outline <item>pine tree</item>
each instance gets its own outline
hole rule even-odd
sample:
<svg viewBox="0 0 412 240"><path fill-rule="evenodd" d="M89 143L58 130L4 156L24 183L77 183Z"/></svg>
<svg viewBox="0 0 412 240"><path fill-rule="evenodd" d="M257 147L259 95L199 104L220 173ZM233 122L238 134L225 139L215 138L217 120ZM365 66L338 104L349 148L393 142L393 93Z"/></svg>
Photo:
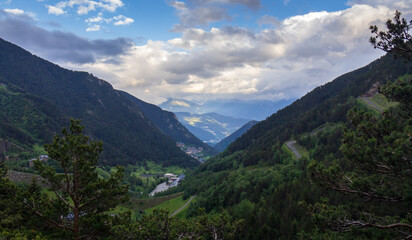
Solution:
<svg viewBox="0 0 412 240"><path fill-rule="evenodd" d="M123 169L118 167L116 172L111 175L109 179L104 179L99 177L96 171L99 155L102 150L102 143L99 141L91 141L90 138L83 134L83 126L80 125L80 120L71 120L71 124L68 131L65 127L60 135L56 135L52 143L44 145L50 158L58 163L59 168L62 169L62 173L57 173L55 168L46 165L39 161L36 161L35 166L50 187L50 191L54 193L52 197L36 197L35 194L28 195L25 201L26 205L37 215L44 219L50 226L62 230L65 236L73 237L75 239L94 238L109 232L114 217L110 216L107 211L114 208L121 203L127 201L128 185L122 185Z"/></svg>

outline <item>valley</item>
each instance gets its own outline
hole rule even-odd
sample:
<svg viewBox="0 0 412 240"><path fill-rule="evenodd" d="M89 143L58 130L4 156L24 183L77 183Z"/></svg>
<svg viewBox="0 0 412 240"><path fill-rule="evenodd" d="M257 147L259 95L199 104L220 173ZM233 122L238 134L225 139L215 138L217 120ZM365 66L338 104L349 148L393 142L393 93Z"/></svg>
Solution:
<svg viewBox="0 0 412 240"><path fill-rule="evenodd" d="M144 39L140 20L147 18L152 2L97 1L62 1L58 3L35 1L25 4L44 7L43 11L55 19L65 18L72 23L47 21L36 7L36 13L18 9L15 0L0 4L0 239L10 240L95 239L107 240L122 239L228 239L340 239L412 239L412 38L410 34L412 24L410 8L399 2L381 1L378 7L369 2L342 2L344 7L328 2L336 8L299 15L262 15L262 8L271 5L264 1L172 1L154 6L173 27L165 40ZM24 48L9 40L12 31L41 34L50 51L35 44L35 37L22 38ZM276 8L285 11L296 10L298 1L285 1ZM60 30L87 24L82 36ZM139 31L125 37L112 38L131 31L130 24L140 25ZM137 9L148 11L140 19L127 17ZM393 6L402 7L406 14L397 11L385 22ZM232 26L241 17L248 25ZM67 38L65 50L55 44ZM362 48L366 35L369 39L368 48ZM172 21L165 8L174 10ZM381 55L372 55L373 48L381 50ZM367 64L360 64L360 58L369 59ZM302 12L305 5L298 5Z"/></svg>

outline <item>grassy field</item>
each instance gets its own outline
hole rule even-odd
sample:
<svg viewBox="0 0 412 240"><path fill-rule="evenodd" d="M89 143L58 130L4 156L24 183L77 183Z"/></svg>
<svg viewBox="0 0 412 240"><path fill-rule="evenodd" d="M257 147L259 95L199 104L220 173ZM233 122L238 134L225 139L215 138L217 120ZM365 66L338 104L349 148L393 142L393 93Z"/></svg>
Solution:
<svg viewBox="0 0 412 240"><path fill-rule="evenodd" d="M108 213L113 214L121 214L125 212L130 211L131 212L132 220L136 220L140 215L140 211L144 211L144 212L148 213L147 209L153 209L149 211L151 212L149 213L153 212L154 208L157 206L162 204L167 201L181 197L182 193L175 193L177 194L173 194L166 196L153 198L139 199L131 198L129 202L118 206L114 209L108 212Z"/></svg>
<svg viewBox="0 0 412 240"><path fill-rule="evenodd" d="M186 216L186 214L190 205L190 204L188 205L180 212L176 215L173 217L181 218L185 218ZM196 200L198 199L194 198L191 203L191 204L196 202Z"/></svg>
<svg viewBox="0 0 412 240"><path fill-rule="evenodd" d="M144 210L152 208L167 201L178 197L182 195L184 193L175 193L177 194L166 195L168 196L156 197L152 198L136 199L131 199L129 205L127 206L138 208Z"/></svg>
<svg viewBox="0 0 412 240"><path fill-rule="evenodd" d="M152 213L155 209L164 209L169 211L169 216L181 207L187 202L189 201L189 198L185 200L183 200L183 196L178 196L178 197L171 199L160 204L154 207L150 208L144 211L148 214Z"/></svg>
<svg viewBox="0 0 412 240"><path fill-rule="evenodd" d="M141 177L141 175L148 174L158 174L173 173L178 175L184 173L185 169L182 168L177 166L172 166L164 167L151 161L148 161L146 165L141 166L133 165L129 165L125 167L125 171L129 171L131 176L132 175L133 175L137 177ZM107 176L111 173L117 169L114 167L102 167L104 168L99 168L98 172L102 177Z"/></svg>
<svg viewBox="0 0 412 240"><path fill-rule="evenodd" d="M382 111L383 111L391 107L393 107L399 104L398 102L392 102L388 101L384 95L377 93L379 94L376 94L372 97L368 97L367 99L377 106L379 109L372 105L362 98L358 98L358 103L365 106L369 109L373 111L375 114L379 115L381 110Z"/></svg>
<svg viewBox="0 0 412 240"><path fill-rule="evenodd" d="M395 102L389 102L385 96L379 93L369 99L372 101L379 106L380 106L385 109L387 108L396 106L399 103Z"/></svg>

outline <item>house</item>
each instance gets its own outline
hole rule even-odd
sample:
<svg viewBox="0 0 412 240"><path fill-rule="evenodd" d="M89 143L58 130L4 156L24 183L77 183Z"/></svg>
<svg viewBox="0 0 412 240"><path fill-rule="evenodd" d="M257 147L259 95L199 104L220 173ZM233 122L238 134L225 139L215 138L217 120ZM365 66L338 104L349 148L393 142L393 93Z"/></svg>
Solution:
<svg viewBox="0 0 412 240"><path fill-rule="evenodd" d="M163 175L165 176L164 177L169 179L176 178L177 178L177 175L176 175L172 173L167 173Z"/></svg>
<svg viewBox="0 0 412 240"><path fill-rule="evenodd" d="M38 160L42 162L47 162L49 158L49 156L47 155L40 155L37 159L35 158L29 160L28 163L29 167L34 167L34 161Z"/></svg>

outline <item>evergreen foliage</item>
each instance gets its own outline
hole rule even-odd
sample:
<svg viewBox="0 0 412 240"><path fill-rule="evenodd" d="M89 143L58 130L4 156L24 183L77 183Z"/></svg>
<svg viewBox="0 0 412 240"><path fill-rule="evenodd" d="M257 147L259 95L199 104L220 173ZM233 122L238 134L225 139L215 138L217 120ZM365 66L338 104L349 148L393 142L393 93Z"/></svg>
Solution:
<svg viewBox="0 0 412 240"><path fill-rule="evenodd" d="M412 60L412 38L409 32L410 28L412 25L412 20L408 21L401 17L401 13L398 11L396 11L395 15L394 20L388 19L386 23L387 31L379 31L379 28L375 25L370 27L371 32L376 35L370 38L370 43L376 48L381 49L386 52L390 52L394 54L408 60Z"/></svg>
<svg viewBox="0 0 412 240"><path fill-rule="evenodd" d="M51 191L55 194L52 198L39 194L38 198L34 192L28 195L24 202L34 213L46 221L52 226L63 230L65 234L70 236L70 231L75 239L93 238L103 235L108 232L110 228L109 223L113 222L113 217L109 216L106 212L127 200L128 185L121 185L123 174L123 169L119 167L115 173L111 175L109 179L99 178L96 169L99 155L102 150L102 143L98 141L90 141L89 137L83 135L83 128L78 120L71 120L71 124L69 129L64 128L61 135L56 135L52 143L45 145L50 158L58 161L63 173L61 174L56 173L56 169L49 166L44 166L42 162L38 161L34 164L49 186Z"/></svg>

